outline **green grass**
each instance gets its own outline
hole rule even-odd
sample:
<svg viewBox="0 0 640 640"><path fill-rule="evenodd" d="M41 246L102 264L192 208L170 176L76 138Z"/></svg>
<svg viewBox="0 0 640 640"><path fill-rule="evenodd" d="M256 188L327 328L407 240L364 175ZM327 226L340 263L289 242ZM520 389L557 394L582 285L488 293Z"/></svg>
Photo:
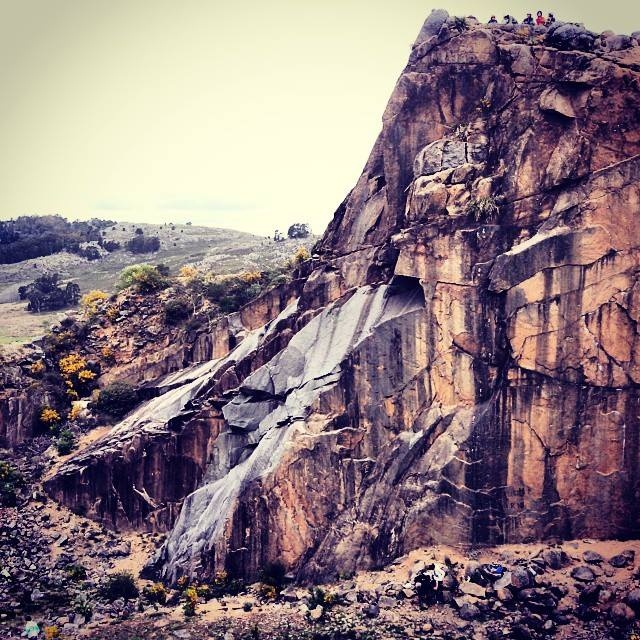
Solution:
<svg viewBox="0 0 640 640"><path fill-rule="evenodd" d="M38 314L26 312L26 302L17 302L17 287L32 281L47 270L59 272L62 278L72 280L78 284L83 294L96 289L114 293L119 273L127 266L138 263L167 264L173 276L186 264L194 263L217 274L234 273L246 270L264 270L279 266L303 244L309 249L317 238L310 238L306 241L292 240L276 243L265 238L237 231L204 227L176 225L174 232L168 226L144 224L118 223L114 232L109 226L106 230L105 240L115 240L123 244L133 236L136 228L141 227L146 235L158 235L161 241L160 251L150 254L134 254L121 250L109 254L99 261L90 262L67 254L35 259L16 264L0 265L0 344L28 342L42 335L60 316L63 311Z"/></svg>

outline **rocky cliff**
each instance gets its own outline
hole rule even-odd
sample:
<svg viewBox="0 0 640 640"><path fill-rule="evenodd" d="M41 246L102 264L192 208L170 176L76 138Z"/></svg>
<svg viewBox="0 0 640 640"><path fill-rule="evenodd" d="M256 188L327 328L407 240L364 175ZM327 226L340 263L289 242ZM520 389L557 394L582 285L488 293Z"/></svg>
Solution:
<svg viewBox="0 0 640 640"><path fill-rule="evenodd" d="M169 530L169 536L154 565L167 578L225 570L251 578L268 562L281 561L301 579L320 579L336 571L379 566L411 549L435 543L494 543L580 537L638 537L640 357L638 351L640 236L640 49L634 39L608 34L596 35L572 24L543 28L483 26L435 11L424 25L384 113L383 128L359 181L339 209L317 248L317 257L305 264L297 288L253 303L243 310L235 336L214 358L154 384L166 392L139 408L111 432L62 466L46 487L58 500L110 526Z"/></svg>

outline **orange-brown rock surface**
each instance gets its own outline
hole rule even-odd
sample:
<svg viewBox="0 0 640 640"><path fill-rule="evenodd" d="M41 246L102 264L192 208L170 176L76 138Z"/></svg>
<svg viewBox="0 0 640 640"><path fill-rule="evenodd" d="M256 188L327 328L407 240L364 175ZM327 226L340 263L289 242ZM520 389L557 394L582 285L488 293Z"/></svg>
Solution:
<svg viewBox="0 0 640 640"><path fill-rule="evenodd" d="M435 543L503 543L558 537L638 537L640 358L638 354L640 215L640 49L632 39L599 39L576 26L558 25L552 29L472 26L466 30L438 11L425 23L383 116L383 128L358 183L336 212L294 301L252 303L241 315L244 339L232 349L172 380L169 393L150 400L100 441L65 464L46 485L55 498L112 526L172 529L155 565L169 578L221 569L253 578L268 561L282 561L301 578L320 578L338 570L378 566L414 548Z"/></svg>

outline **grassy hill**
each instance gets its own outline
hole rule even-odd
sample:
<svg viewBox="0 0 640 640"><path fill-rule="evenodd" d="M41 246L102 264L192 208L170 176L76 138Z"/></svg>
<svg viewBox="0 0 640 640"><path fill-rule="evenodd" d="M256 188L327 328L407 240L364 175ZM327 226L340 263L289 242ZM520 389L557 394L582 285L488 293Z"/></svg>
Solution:
<svg viewBox="0 0 640 640"><path fill-rule="evenodd" d="M94 289L113 292L120 272L126 266L139 263L166 264L174 274L184 264L194 264L220 274L250 270L262 270L279 266L301 246L311 247L317 238L311 237L304 240L289 240L275 242L271 239L233 230L187 225L124 223L118 223L103 230L104 241L113 240L123 245L134 236L137 229L142 229L144 237L159 237L160 249L154 253L134 254L123 249L104 254L102 259L90 261L75 254L64 252L11 264L0 264L0 344L28 341L39 336L66 312L62 311L33 314L26 311L26 302L19 301L18 287L25 285L46 272L57 272L65 280L78 283L82 294Z"/></svg>

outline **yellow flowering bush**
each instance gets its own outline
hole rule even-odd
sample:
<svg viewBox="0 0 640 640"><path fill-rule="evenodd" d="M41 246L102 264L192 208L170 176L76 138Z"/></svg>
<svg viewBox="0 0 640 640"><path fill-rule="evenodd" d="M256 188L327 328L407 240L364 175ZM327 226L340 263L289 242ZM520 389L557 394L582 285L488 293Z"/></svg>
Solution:
<svg viewBox="0 0 640 640"><path fill-rule="evenodd" d="M183 609L185 616L190 617L195 615L196 611L196 607L198 599L198 595L196 589L193 587L188 587L184 592L186 600L183 606Z"/></svg>
<svg viewBox="0 0 640 640"><path fill-rule="evenodd" d="M109 296L106 292L99 290L93 290L81 297L81 303L85 316L90 317L96 315L100 307Z"/></svg>
<svg viewBox="0 0 640 640"><path fill-rule="evenodd" d="M248 284L256 283L260 281L262 277L261 273L257 271L251 271L245 272L240 274L240 279Z"/></svg>
<svg viewBox="0 0 640 640"><path fill-rule="evenodd" d="M304 247L299 247L293 256L293 260L294 264L298 265L307 260L310 259L311 256L308 250Z"/></svg>
<svg viewBox="0 0 640 640"><path fill-rule="evenodd" d="M114 322L118 318L119 314L119 310L117 306L113 305L107 308L105 312L105 315L109 321Z"/></svg>
<svg viewBox="0 0 640 640"><path fill-rule="evenodd" d="M29 367L32 375L40 377L44 372L46 368L45 364L42 360L38 360Z"/></svg>
<svg viewBox="0 0 640 640"><path fill-rule="evenodd" d="M72 353L62 358L58 362L59 369L67 387L67 395L72 399L78 399L81 392L88 390L88 386L98 375L89 369L86 361L80 354Z"/></svg>
<svg viewBox="0 0 640 640"><path fill-rule="evenodd" d="M57 424L61 421L61 417L57 410L53 408L47 406L42 408L40 412L40 421L45 425L50 427Z"/></svg>
<svg viewBox="0 0 640 640"><path fill-rule="evenodd" d="M54 625L50 626L44 626L44 640L56 640L61 638L61 634L60 630L57 626Z"/></svg>
<svg viewBox="0 0 640 640"><path fill-rule="evenodd" d="M86 367L86 361L78 354L73 353L64 357L59 360L59 370L64 377L70 377L75 374L76 374Z"/></svg>
<svg viewBox="0 0 640 640"><path fill-rule="evenodd" d="M167 591L164 585L160 582L156 582L149 586L145 586L143 590L143 594L147 600L151 603L156 603L164 605L167 600Z"/></svg>
<svg viewBox="0 0 640 640"><path fill-rule="evenodd" d="M87 382L95 379L97 375L93 372L87 369L82 369L78 374L78 379L83 382Z"/></svg>
<svg viewBox="0 0 640 640"><path fill-rule="evenodd" d="M179 277L185 280L192 280L196 278L200 275L199 271L195 267L188 265L184 265L186 266L181 267L179 271Z"/></svg>
<svg viewBox="0 0 640 640"><path fill-rule="evenodd" d="M71 408L71 409L68 414L67 419L70 421L76 421L81 415L83 411L83 408L78 404L74 403Z"/></svg>

